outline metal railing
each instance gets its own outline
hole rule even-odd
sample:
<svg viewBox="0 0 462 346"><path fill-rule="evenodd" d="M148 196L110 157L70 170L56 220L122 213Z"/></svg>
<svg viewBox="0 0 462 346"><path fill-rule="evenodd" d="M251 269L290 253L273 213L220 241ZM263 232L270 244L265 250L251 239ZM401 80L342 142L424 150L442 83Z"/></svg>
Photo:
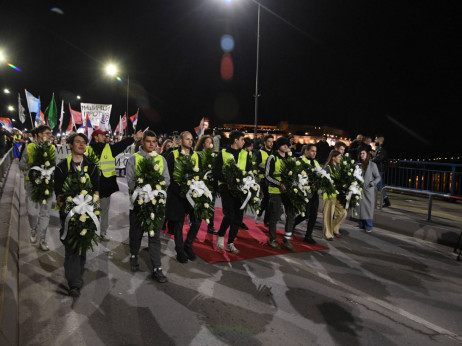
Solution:
<svg viewBox="0 0 462 346"><path fill-rule="evenodd" d="M10 148L6 154L0 159L0 183L2 187L3 183L3 182L8 172L8 170L14 157L13 156L13 148Z"/></svg>
<svg viewBox="0 0 462 346"><path fill-rule="evenodd" d="M462 197L462 164L425 162L421 161L391 160L388 165L384 179L384 184L390 188L395 187L405 188L414 192L421 191L436 194L451 195L448 197Z"/></svg>

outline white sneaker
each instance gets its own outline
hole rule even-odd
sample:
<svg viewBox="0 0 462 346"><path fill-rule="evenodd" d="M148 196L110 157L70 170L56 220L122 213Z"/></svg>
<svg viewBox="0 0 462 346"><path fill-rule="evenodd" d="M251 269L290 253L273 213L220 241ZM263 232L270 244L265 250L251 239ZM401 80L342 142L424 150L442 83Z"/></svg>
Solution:
<svg viewBox="0 0 462 346"><path fill-rule="evenodd" d="M46 241L42 239L41 241L40 239L39 248L43 251L49 251L49 248Z"/></svg>
<svg viewBox="0 0 462 346"><path fill-rule="evenodd" d="M257 213L254 218L255 224L258 224L262 222L263 218L263 216L259 216Z"/></svg>
<svg viewBox="0 0 462 346"><path fill-rule="evenodd" d="M222 237L218 236L217 239L217 245L218 249L219 249L223 250L224 248L224 237Z"/></svg>
<svg viewBox="0 0 462 346"><path fill-rule="evenodd" d="M233 243L229 243L226 248L226 251L230 252L234 254L239 254L240 251L235 247Z"/></svg>
<svg viewBox="0 0 462 346"><path fill-rule="evenodd" d="M30 241L33 245L34 244L37 242L37 233L36 231L31 229L30 232Z"/></svg>

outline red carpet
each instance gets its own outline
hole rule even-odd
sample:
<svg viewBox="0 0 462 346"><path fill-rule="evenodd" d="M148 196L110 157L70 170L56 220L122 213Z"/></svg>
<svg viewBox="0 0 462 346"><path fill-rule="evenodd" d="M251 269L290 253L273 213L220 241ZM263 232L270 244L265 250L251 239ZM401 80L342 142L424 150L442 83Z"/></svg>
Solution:
<svg viewBox="0 0 462 346"><path fill-rule="evenodd" d="M209 263L238 261L248 259L267 256L284 254L292 252L282 247L278 250L272 248L267 245L268 237L268 231L266 226L261 223L256 225L253 219L247 218L243 219L249 230L240 229L237 237L235 241L235 246L240 250L239 254L235 255L217 248L216 243L217 236L207 233L207 224L203 222L194 243L193 248L197 256ZM311 245L304 243L302 238L296 235L292 237L292 242L297 252L306 252L326 249L327 247L319 244ZM221 208L215 208L215 229L219 228L223 216ZM277 229L277 240L282 244L284 231ZM186 217L183 230L185 238L189 228ZM172 238L174 236L164 231L165 234ZM225 236L225 248L227 243L227 233Z"/></svg>

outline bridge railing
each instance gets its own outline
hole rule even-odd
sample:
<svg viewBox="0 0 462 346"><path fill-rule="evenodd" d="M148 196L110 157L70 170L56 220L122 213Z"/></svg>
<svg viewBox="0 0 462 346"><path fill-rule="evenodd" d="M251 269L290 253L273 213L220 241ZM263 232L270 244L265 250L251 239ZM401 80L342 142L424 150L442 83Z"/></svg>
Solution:
<svg viewBox="0 0 462 346"><path fill-rule="evenodd" d="M390 188L397 187L418 191L428 191L437 194L448 194L452 197L462 197L462 164L446 163L437 163L422 161L391 160L388 165L384 179L384 184Z"/></svg>
<svg viewBox="0 0 462 346"><path fill-rule="evenodd" d="M13 161L13 148L9 148L11 149L0 159L0 184L2 184L5 178L12 161Z"/></svg>

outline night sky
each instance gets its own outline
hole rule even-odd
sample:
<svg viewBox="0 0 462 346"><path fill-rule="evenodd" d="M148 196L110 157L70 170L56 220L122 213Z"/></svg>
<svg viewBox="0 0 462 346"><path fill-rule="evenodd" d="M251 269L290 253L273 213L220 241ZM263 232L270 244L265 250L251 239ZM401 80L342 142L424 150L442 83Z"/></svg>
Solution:
<svg viewBox="0 0 462 346"><path fill-rule="evenodd" d="M149 126L156 131L191 130L205 115L215 127L225 122L254 123L257 5L253 0L232 0L228 6L225 0L152 0L119 2L110 1L79 2L75 1L0 1L0 48L8 55L8 61L21 68L19 73L4 64L0 65L0 87L11 89L12 95L0 95L1 116L7 115L6 103L16 105L17 91L24 99L24 88L42 99L42 111L46 108L54 91L58 102L62 99L79 109L77 95L82 95L82 102L113 104L111 124L114 129L126 106L126 74L130 76L129 116L140 106L140 127ZM299 124L326 125L348 131L352 137L359 133L373 136L383 132L392 157L428 157L461 153L458 145L462 86L461 59L462 46L460 1L394 1L262 0L261 23L259 124L275 125L281 120ZM235 45L231 53L234 70L231 81L224 81L219 71L224 53L220 46L220 39L225 33L233 36ZM104 65L110 61L116 63L121 71L122 84L104 74Z"/></svg>

